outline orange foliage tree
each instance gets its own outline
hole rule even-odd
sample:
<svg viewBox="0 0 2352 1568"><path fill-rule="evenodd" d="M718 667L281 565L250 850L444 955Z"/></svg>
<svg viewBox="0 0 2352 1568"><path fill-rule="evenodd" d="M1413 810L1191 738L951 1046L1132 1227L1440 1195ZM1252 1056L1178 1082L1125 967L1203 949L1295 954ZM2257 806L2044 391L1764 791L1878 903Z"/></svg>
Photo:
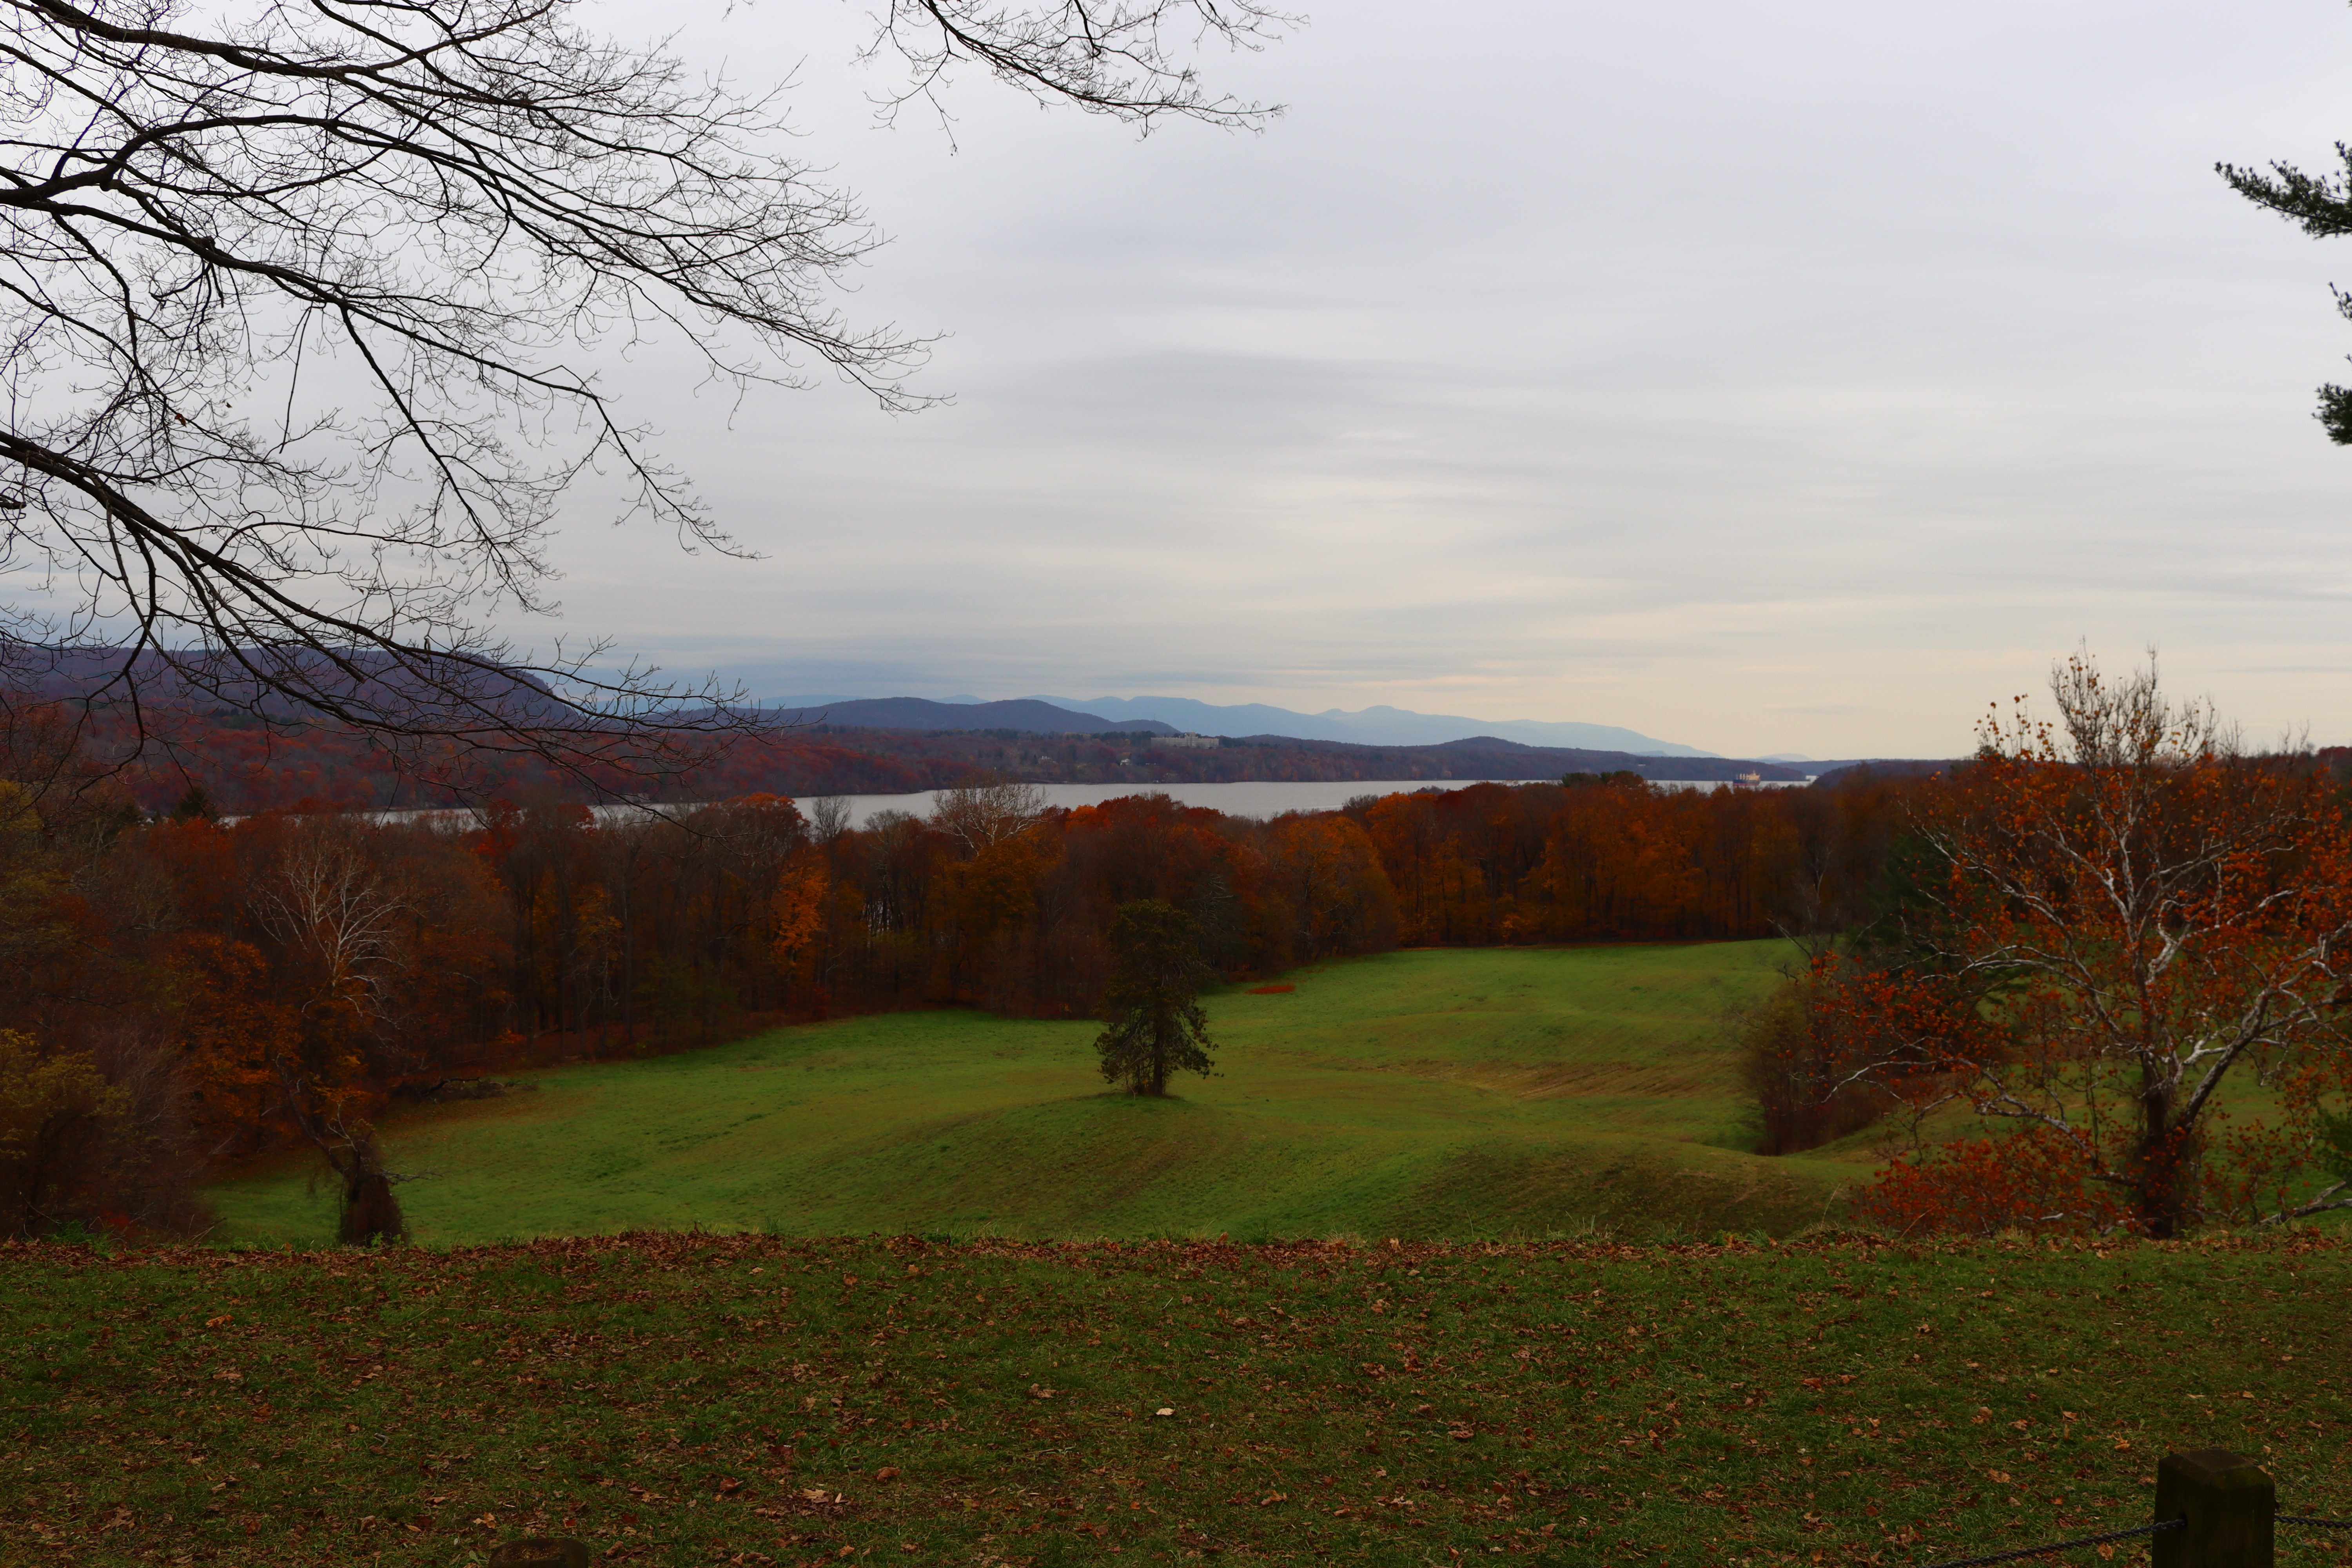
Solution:
<svg viewBox="0 0 2352 1568"><path fill-rule="evenodd" d="M2310 768L2242 754L2207 706L2168 704L2151 667L2118 684L2080 655L2053 671L2058 721L2034 722L2022 709L1986 720L1979 758L1921 804L1914 825L1929 867L1904 916L1910 966L1843 988L1850 1027L1872 1043L1855 1071L1905 1099L1918 1116L1959 1104L1992 1126L1992 1135L1916 1149L1885 1173L1870 1199L1880 1216L1900 1227L2032 1226L2173 1236L2203 1217L2267 1223L2352 1205L2346 1181L2313 1175L2329 1095L2344 1089L2348 1061L2344 1016L2352 937L2352 844L2342 810ZM2285 1089L2273 1121L2228 1131L2233 1090L2254 1082Z"/></svg>
<svg viewBox="0 0 2352 1568"><path fill-rule="evenodd" d="M1279 818L1268 837L1267 862L1277 885L1289 897L1296 956L1309 962L1333 954L1379 949L1392 942L1396 922L1393 892L1373 841L1361 826L1345 816L1299 816Z"/></svg>

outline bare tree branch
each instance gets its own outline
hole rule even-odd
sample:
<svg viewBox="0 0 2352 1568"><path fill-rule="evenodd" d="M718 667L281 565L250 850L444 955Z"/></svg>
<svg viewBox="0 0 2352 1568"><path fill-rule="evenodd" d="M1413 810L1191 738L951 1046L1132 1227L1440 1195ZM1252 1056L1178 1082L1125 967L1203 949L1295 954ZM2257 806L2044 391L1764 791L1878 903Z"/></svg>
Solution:
<svg viewBox="0 0 2352 1568"><path fill-rule="evenodd" d="M604 42L577 25L571 0L273 0L240 14L170 0L0 0L0 561L19 597L0 610L0 664L118 714L144 738L152 703L196 698L259 713L272 724L345 724L395 746L520 752L564 765L658 769L751 725L733 690L671 685L642 667L609 668L603 641L529 657L485 628L500 611L552 612L547 537L563 499L592 471L619 484L615 519L659 521L688 549L740 550L593 371L593 353L660 336L689 343L715 377L740 389L840 376L894 411L931 402L907 384L928 345L890 327L853 324L835 304L843 274L880 243L857 203L801 163L768 151L784 127L777 100L691 79L673 57ZM969 58L1034 96L1146 125L1169 116L1253 126L1273 111L1203 89L1173 37L1255 47L1289 20L1243 0L1118 0L1010 7L893 0L872 45L900 57L914 95L929 96L953 61Z"/></svg>

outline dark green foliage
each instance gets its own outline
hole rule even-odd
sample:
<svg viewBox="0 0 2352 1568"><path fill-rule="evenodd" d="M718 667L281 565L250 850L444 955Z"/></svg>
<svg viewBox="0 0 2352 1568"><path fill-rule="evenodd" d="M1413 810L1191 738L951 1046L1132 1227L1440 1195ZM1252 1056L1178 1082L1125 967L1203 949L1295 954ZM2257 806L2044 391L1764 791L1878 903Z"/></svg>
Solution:
<svg viewBox="0 0 2352 1568"><path fill-rule="evenodd" d="M1906 826L1892 833L1878 859L1845 933L1843 949L1871 966L1885 968L1936 967L1943 962L1937 956L1954 941L1943 900L1948 868L1926 836Z"/></svg>
<svg viewBox="0 0 2352 1568"><path fill-rule="evenodd" d="M2327 383L2318 389L2319 408L2315 416L2322 423L2331 440L2339 445L2352 445L2352 389Z"/></svg>
<svg viewBox="0 0 2352 1568"><path fill-rule="evenodd" d="M2313 238L2331 238L2352 235L2352 147L2338 142L2335 151L2347 170L2342 175L2310 175L2285 163L2273 163L2267 174L2223 163L2215 167L2232 190L2259 206L2281 216ZM2334 443L2352 446L2352 389L2328 383L2318 389L2319 406L2315 416ZM2338 310L2352 319L2352 297L2336 290Z"/></svg>
<svg viewBox="0 0 2352 1568"><path fill-rule="evenodd" d="M2216 172L2242 196L2293 223L2313 238L2332 238L2352 235L2352 177L2307 174L2287 163L2273 163L2268 174L2223 163L2216 164ZM2352 147L2338 142L2335 150L2352 176Z"/></svg>
<svg viewBox="0 0 2352 1568"><path fill-rule="evenodd" d="M2324 1147L2316 1163L2323 1171L2338 1182L2352 1182L2352 1111L2337 1114L2322 1110L2316 1112L2317 1134Z"/></svg>
<svg viewBox="0 0 2352 1568"><path fill-rule="evenodd" d="M1211 973L1200 956L1200 927L1192 916L1160 900L1143 900L1119 905L1109 932L1114 969L1104 997L1107 1027L1096 1041L1104 1078L1139 1095L1163 1096L1170 1075L1189 1070L1207 1077L1212 1068L1205 1019L1196 998Z"/></svg>

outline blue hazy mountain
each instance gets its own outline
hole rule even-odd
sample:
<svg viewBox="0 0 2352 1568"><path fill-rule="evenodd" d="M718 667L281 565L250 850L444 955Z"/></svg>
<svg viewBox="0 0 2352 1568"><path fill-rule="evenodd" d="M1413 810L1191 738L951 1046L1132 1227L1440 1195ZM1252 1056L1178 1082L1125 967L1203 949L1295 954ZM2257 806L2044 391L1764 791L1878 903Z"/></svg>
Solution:
<svg viewBox="0 0 2352 1568"><path fill-rule="evenodd" d="M1047 696L1034 700L1120 722L1152 719L1189 732L1232 736L1275 735L1376 745L1430 745L1477 736L1496 736L1531 746L1621 752L1639 755L1715 757L1721 754L1651 737L1623 727L1570 721L1494 721L1422 713L1387 706L1375 706L1353 712L1334 709L1310 715L1262 704L1220 706L1189 699L1164 697L1074 699Z"/></svg>
<svg viewBox="0 0 2352 1568"><path fill-rule="evenodd" d="M766 706L766 713L778 722L806 725L822 723L856 728L933 731L966 731L999 729L1033 733L1176 732L1172 725L1150 720L1115 720L1030 699L973 703L938 701L911 696Z"/></svg>

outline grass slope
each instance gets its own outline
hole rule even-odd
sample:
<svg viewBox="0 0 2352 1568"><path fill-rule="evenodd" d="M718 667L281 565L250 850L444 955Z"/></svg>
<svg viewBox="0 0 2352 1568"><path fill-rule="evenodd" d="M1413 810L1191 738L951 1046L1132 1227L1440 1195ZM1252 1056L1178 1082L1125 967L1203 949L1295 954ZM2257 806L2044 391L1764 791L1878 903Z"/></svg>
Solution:
<svg viewBox="0 0 2352 1568"><path fill-rule="evenodd" d="M1636 1249L1590 1244L1451 1247L825 1242L673 1234L452 1251L185 1253L111 1261L65 1247L0 1247L0 1335L21 1351L0 1367L0 1561L14 1564L476 1565L502 1537L555 1531L583 1537L603 1561L649 1565L954 1563L994 1568L1245 1559L1442 1565L1499 1554L1564 1564L1904 1568L2147 1522L2154 1461L2168 1448L2230 1446L2272 1469L2284 1512L2352 1515L2352 1336L2339 1306L2352 1289L2352 1250L2334 1240L2123 1247L1786 1245ZM2344 1535L2281 1527L2281 1568L2352 1563ZM2144 1542L2126 1542L2105 1568L2145 1563Z"/></svg>
<svg viewBox="0 0 2352 1568"><path fill-rule="evenodd" d="M781 1030L740 1044L659 1059L550 1070L536 1093L395 1117L386 1136L394 1168L431 1175L400 1189L417 1240L436 1245L687 1226L806 1235L887 1233L1022 1237L1538 1237L1591 1232L1707 1237L1729 1229L1787 1232L1820 1219L1864 1168L1831 1156L1766 1161L1753 1155L1721 1024L1726 1007L1770 985L1789 950L1775 942L1693 946L1410 952L1305 971L1289 994L1228 993L1208 1000L1220 1075L1182 1080L1178 1098L1153 1101L1108 1092L1093 1068L1093 1024L1009 1020L962 1011L900 1014ZM329 1213L299 1164L280 1163L215 1188L228 1238L312 1242L329 1236Z"/></svg>

